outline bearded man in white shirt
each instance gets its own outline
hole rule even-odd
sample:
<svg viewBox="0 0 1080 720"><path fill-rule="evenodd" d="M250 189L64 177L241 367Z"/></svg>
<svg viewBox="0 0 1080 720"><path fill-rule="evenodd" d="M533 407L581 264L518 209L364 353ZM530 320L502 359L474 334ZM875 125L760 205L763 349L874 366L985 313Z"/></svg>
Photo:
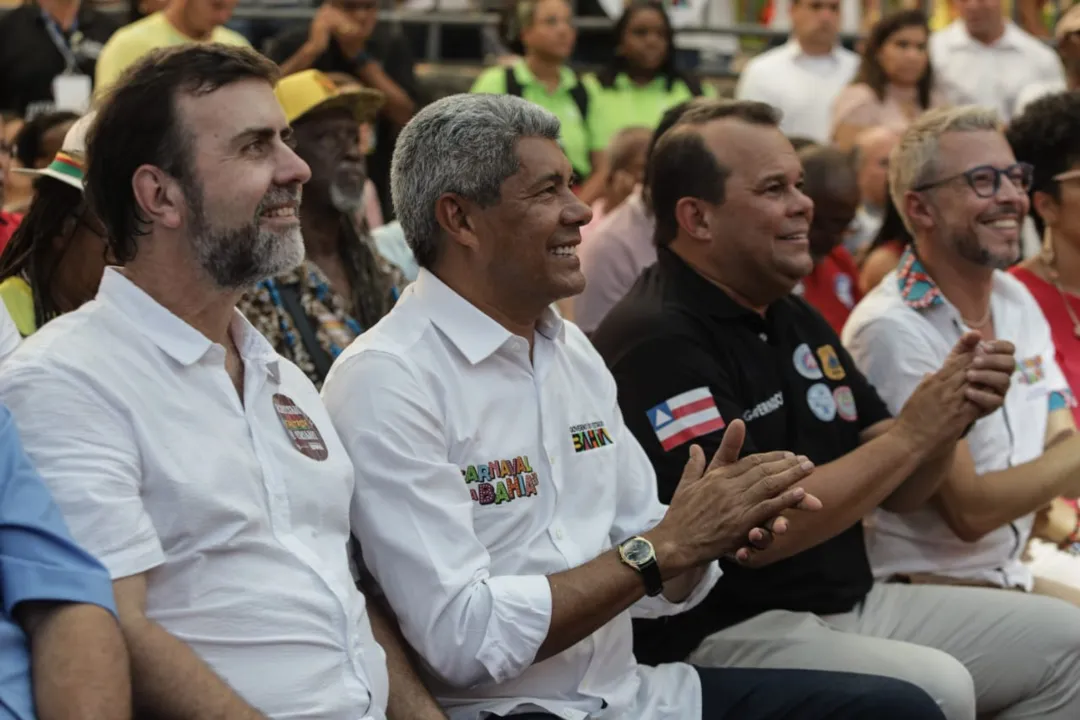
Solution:
<svg viewBox="0 0 1080 720"><path fill-rule="evenodd" d="M1080 497L1080 443L1072 413L1073 396L1057 363L1050 329L1034 297L1020 280L1004 271L1018 260L1021 224L1028 211L1033 167L1017 160L992 109L965 106L928 112L911 126L890 158L890 184L894 201L914 239L898 265L856 309L843 330L844 344L893 412L908 398L926 371L946 357L951 343L969 328L988 338L1004 338L1016 346L1017 369L1001 410L977 421L957 447L957 459L934 499L924 507L901 516L878 509L866 544L876 577L917 583L978 585L1050 595L1080 605L1080 589L1035 576L1023 557L1039 510L1060 496ZM1046 653L1048 664L1073 681L1060 684L1069 694L1052 699L1053 708L1080 708L1080 653L1057 657L1046 647L1031 652ZM1021 621L1033 638L1036 632L1080 634L1080 612L1068 623L1046 624L1043 611Z"/></svg>
<svg viewBox="0 0 1080 720"><path fill-rule="evenodd" d="M737 419L707 469L703 452L695 445L669 509L659 503L653 469L620 417L613 378L582 332L550 311L551 303L581 291L584 282L575 250L591 212L571 191L571 166L558 145L559 121L542 108L509 96L469 95L446 98L421 111L401 133L395 152L391 184L398 215L422 270L391 314L339 355L324 387L324 400L357 468L355 507L363 555L454 720L500 717L617 720L675 720L800 717L941 717L936 705L912 685L864 675L728 669L699 671L683 662L651 668L637 665L632 654L631 615L660 618L699 603L720 577L716 558L729 553L744 561L820 502L794 486L812 470L807 459L780 452L737 459L746 427ZM671 429L724 423L705 396L686 399Z"/></svg>
<svg viewBox="0 0 1080 720"><path fill-rule="evenodd" d="M130 653L136 715L166 719L251 718L345 720L436 719L445 717L415 677L387 619L356 588L347 557L354 470L312 383L297 367L279 356L234 307L246 288L298 265L305 252L298 219L301 185L311 177L308 166L291 150L291 132L273 90L278 68L252 51L209 43L153 52L130 69L102 103L88 138L87 196L107 229L109 250L124 268L107 268L95 301L50 323L0 368L0 394L11 409L32 460L51 490L76 540L99 558L111 573L120 622Z"/></svg>

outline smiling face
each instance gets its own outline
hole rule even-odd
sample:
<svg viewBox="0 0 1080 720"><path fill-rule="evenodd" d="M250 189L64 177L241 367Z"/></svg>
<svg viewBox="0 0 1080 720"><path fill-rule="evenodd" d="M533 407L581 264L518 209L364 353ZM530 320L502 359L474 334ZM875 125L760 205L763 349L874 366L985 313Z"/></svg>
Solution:
<svg viewBox="0 0 1080 720"><path fill-rule="evenodd" d="M557 300L578 294L584 289L585 281L576 252L581 240L580 229L591 220L591 211L571 190L572 167L557 142L542 138L527 137L518 141L516 150L520 165L519 170L502 184L499 202L489 207L474 207L470 212L479 242L477 251L492 287L502 298L511 298L514 305L538 311Z"/></svg>
<svg viewBox="0 0 1080 720"><path fill-rule="evenodd" d="M185 227L199 265L220 288L241 289L295 267L303 259L304 249L299 220L301 185L311 177L307 166L290 147L291 131L269 84L258 79L234 83L202 96L183 95L177 100L178 120L190 144L189 175L182 184L187 209Z"/></svg>
<svg viewBox="0 0 1080 720"><path fill-rule="evenodd" d="M749 299L771 294L762 304L785 295L813 269L809 238L814 203L801 191L802 167L794 148L777 127L750 124L734 118L711 122L702 128L702 137L720 165L731 170L725 185L725 197L720 205L707 204L706 215L712 237L709 261L716 273Z"/></svg>
<svg viewBox="0 0 1080 720"><path fill-rule="evenodd" d="M914 220L927 229L932 240L966 261L982 267L1005 269L1017 261L1020 251L1021 224L1028 211L1029 203L1027 194L1021 186L1005 177L1001 177L997 192L990 197L981 197L962 175L918 195L925 197L926 207ZM944 179L976 168L988 166L1000 170L1014 166L1017 160L1002 133L990 131L945 133L939 140L938 167L932 182Z"/></svg>

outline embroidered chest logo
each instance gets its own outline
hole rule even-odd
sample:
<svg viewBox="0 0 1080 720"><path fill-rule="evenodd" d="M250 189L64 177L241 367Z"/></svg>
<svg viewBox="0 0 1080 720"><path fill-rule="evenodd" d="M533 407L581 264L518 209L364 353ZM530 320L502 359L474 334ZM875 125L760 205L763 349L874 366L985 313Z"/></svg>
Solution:
<svg viewBox="0 0 1080 720"><path fill-rule="evenodd" d="M843 367L834 348L828 344L822 346L817 349L817 355L821 362L821 366L826 377L832 380L837 381L844 379L846 375Z"/></svg>
<svg viewBox="0 0 1080 720"><path fill-rule="evenodd" d="M577 425L570 427L570 433L575 452L580 453L597 448L611 445L615 443L601 421L595 422Z"/></svg>
<svg viewBox="0 0 1080 720"><path fill-rule="evenodd" d="M1019 383L1026 385L1033 385L1041 381L1045 378L1042 357L1038 355L1020 360L1017 364L1017 369L1019 373Z"/></svg>
<svg viewBox="0 0 1080 720"><path fill-rule="evenodd" d="M303 455L318 461L325 461L328 456L328 449L321 434L313 422L296 404L291 398L282 394L274 394L272 400L274 408L286 432L295 446Z"/></svg>
<svg viewBox="0 0 1080 720"><path fill-rule="evenodd" d="M494 460L485 464L471 465L461 470L462 476L469 489L472 500L480 505L498 505L519 498L535 496L538 492L538 478L530 463L528 456L521 456L508 460Z"/></svg>

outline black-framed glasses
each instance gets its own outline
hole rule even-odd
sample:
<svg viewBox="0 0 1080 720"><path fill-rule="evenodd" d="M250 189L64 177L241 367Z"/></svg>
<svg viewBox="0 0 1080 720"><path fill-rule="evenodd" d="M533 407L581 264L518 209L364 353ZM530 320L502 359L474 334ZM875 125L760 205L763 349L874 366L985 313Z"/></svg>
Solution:
<svg viewBox="0 0 1080 720"><path fill-rule="evenodd" d="M999 168L989 165L978 166L965 171L933 182L925 183L913 188L914 191L923 191L935 188L962 178L980 198L992 198L999 192L1002 176L1007 177L1014 187L1026 193L1031 189L1034 168L1031 164L1020 162L1005 168Z"/></svg>

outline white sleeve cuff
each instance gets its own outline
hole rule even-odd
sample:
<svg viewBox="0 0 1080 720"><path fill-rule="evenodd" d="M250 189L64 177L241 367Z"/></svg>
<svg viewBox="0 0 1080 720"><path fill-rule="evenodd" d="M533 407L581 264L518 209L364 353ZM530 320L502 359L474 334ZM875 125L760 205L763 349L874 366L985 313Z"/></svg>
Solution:
<svg viewBox="0 0 1080 720"><path fill-rule="evenodd" d="M476 657L486 669L495 683L501 683L518 676L532 665L540 647L546 638L550 627L552 608L551 588L546 575L491 577L485 581L490 592L491 608L486 634Z"/></svg>
<svg viewBox="0 0 1080 720"><path fill-rule="evenodd" d="M652 597L645 596L630 608L631 616L636 618L651 619L680 614L695 607L702 602L722 576L722 572L716 560L706 567L706 571L699 583L685 600L679 603L673 603L665 598L663 594Z"/></svg>

